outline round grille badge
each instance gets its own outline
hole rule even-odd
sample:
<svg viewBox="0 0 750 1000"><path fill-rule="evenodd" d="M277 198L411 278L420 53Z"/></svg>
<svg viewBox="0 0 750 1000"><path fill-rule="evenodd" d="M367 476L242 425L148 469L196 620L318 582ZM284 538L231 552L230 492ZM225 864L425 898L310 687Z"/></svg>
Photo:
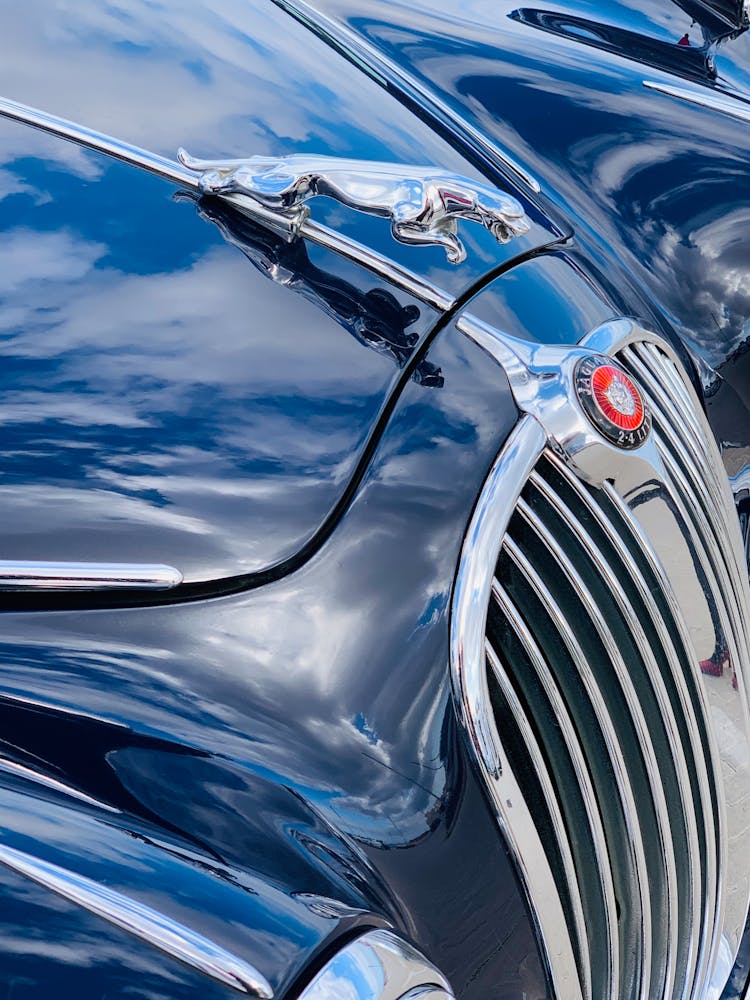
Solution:
<svg viewBox="0 0 750 1000"><path fill-rule="evenodd" d="M578 397L588 417L606 439L623 449L631 449L639 447L649 435L651 421L650 415L640 391L626 372L603 356L590 356L579 360L575 370L575 386Z"/></svg>

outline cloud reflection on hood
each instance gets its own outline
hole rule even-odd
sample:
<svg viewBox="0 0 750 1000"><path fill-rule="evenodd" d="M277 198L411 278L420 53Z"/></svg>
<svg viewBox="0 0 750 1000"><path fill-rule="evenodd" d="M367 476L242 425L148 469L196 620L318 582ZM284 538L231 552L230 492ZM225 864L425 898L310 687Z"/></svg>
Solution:
<svg viewBox="0 0 750 1000"><path fill-rule="evenodd" d="M263 276L188 204L172 202L170 187L157 179L87 153L105 172L97 185L36 156L36 132L6 124L0 130L30 139L0 175L7 192L0 204L0 354L4 360L5 384L0 406L5 441L0 481L7 558L142 560L174 563L199 577L228 575L263 567L289 554L316 529L346 485L385 395L399 377L400 368L432 321L430 311L391 296L393 317L404 311L411 332L401 354L378 354L367 340L356 341L343 318ZM362 288L362 272L325 251L315 251L316 274L324 289L326 272L344 289L353 275ZM139 202L128 215L119 216L119 196L133 189ZM27 519L31 498L47 512L43 523ZM150 239L147 220L155 233L170 232L173 240ZM33 201L36 228L26 225ZM364 290L378 284L368 276Z"/></svg>

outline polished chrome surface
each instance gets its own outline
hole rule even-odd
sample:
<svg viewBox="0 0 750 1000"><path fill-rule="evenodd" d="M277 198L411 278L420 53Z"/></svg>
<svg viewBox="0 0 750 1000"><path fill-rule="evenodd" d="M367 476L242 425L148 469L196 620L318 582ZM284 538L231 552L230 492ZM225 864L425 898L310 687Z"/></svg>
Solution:
<svg viewBox="0 0 750 1000"><path fill-rule="evenodd" d="M243 993L269 1000L274 996L270 983L255 968L194 931L162 914L120 893L69 870L0 843L0 863L93 913L212 978Z"/></svg>
<svg viewBox="0 0 750 1000"><path fill-rule="evenodd" d="M411 294L416 298L442 311L448 311L455 303L455 297L420 275L414 273L368 247L327 227L312 220L307 220L301 227L302 236L326 248L338 253L378 275L395 286Z"/></svg>
<svg viewBox="0 0 750 1000"><path fill-rule="evenodd" d="M576 876L573 857L567 837L563 815L557 799L552 779L547 766L543 749L536 738L532 724L525 711L501 662L490 642L485 639L485 652L488 662L497 682L506 698L517 721L521 737L528 751L537 779L540 784L551 819L555 837L560 846L565 877L570 889L573 920L578 945L577 950L581 965L584 995L591 996L591 968L585 944L589 930L586 925L583 906ZM500 585L493 581L493 592Z"/></svg>
<svg viewBox="0 0 750 1000"><path fill-rule="evenodd" d="M318 196L325 196L357 211L389 219L393 238L408 245L442 245L451 264L458 264L466 259L466 249L458 234L458 221L465 220L484 226L501 245L529 232L530 227L523 208L516 199L489 186L460 176L441 173L437 167L346 159L312 154L227 160L197 160L181 148L177 153L181 164L198 176L198 186L202 193L216 196L237 195L250 197L289 222L295 235L308 216L307 201Z"/></svg>
<svg viewBox="0 0 750 1000"><path fill-rule="evenodd" d="M373 930L346 945L324 966L300 996L300 1000L408 1000L453 1000L453 994L447 981L437 969L408 944L387 930Z"/></svg>
<svg viewBox="0 0 750 1000"><path fill-rule="evenodd" d="M750 667L750 599L742 541L732 496L715 443L689 379L668 344L628 320L614 321L590 333L578 346L560 348L518 341L465 314L458 326L503 365L523 418L490 472L465 541L453 599L452 670L459 707L536 914L557 996L718 997L729 975L746 921L750 892L750 744L744 679ZM598 432L575 394L575 367L593 352L617 363L639 388L652 415L652 427L640 445L626 452ZM497 794L500 777L512 779L525 807ZM571 959L577 957L581 980L571 987Z"/></svg>
<svg viewBox="0 0 750 1000"><path fill-rule="evenodd" d="M138 166L173 182L197 189L196 177L178 163L115 138L62 118L8 99L0 97L0 115L7 118L29 125L98 152L104 153L116 159Z"/></svg>
<svg viewBox="0 0 750 1000"><path fill-rule="evenodd" d="M545 437L542 428L534 419L526 418L518 424L490 473L487 490L482 495L470 523L465 549L470 556L458 577L455 588L452 651L455 678L460 696L459 704L465 709L464 722L480 755L480 760L488 775L497 781L501 774L501 758L490 713L483 658L485 630L481 620L490 597L494 569L502 537L523 485L544 449Z"/></svg>
<svg viewBox="0 0 750 1000"><path fill-rule="evenodd" d="M690 702L690 692L682 672L680 651L689 650L689 640L684 628L677 645L637 560L614 525L578 479L561 460L552 457L551 462L571 489L583 512L595 521L615 551L626 574L634 583L643 608L647 613L646 622L654 629L676 687L680 717L686 730L696 778L700 791L698 798L706 802L710 800L710 779L705 764L701 735ZM688 843L689 898L694 912L698 912L701 904L701 851L696 817L697 807L691 788L691 766L688 761L675 708L671 703L656 657L633 605L605 563L603 567L622 615L630 622L639 651L651 674L654 690L669 738L672 757L677 774ZM590 556L596 559L595 546L590 534L542 478L534 473L531 478L534 484L556 508L583 542ZM665 594L670 590L668 581L660 574L656 561L650 558L648 541L641 535L628 507L610 490L613 501L641 546L650 568ZM709 814L704 839L707 846L705 866L710 881L715 878L716 867L713 826ZM696 922L693 927L688 977L693 974L700 944L700 925ZM674 601L672 620L679 626L682 620ZM706 925L712 924L712 911L709 904Z"/></svg>
<svg viewBox="0 0 750 1000"><path fill-rule="evenodd" d="M425 302L444 312L454 305L455 298L433 283L374 250L308 218L300 221L268 208L259 201L244 194L227 193L220 196L235 208L291 240L300 236L343 255ZM200 195L200 175L177 162L75 123L5 98L0 98L0 116L23 123L77 144L146 170L182 186Z"/></svg>
<svg viewBox="0 0 750 1000"><path fill-rule="evenodd" d="M698 85L674 84L648 80L643 80L643 87L733 118L745 123L750 123L750 105L740 97L708 87Z"/></svg>
<svg viewBox="0 0 750 1000"><path fill-rule="evenodd" d="M157 564L79 563L63 563L36 561L0 561L0 591L19 590L55 590L78 591L125 589L152 590L168 590L179 585L183 578L181 572L173 567Z"/></svg>
<svg viewBox="0 0 750 1000"><path fill-rule="evenodd" d="M589 772L584 749L573 719L545 657L532 635L532 631L498 580L493 579L492 599L502 612L519 639L532 668L536 673L551 704L580 787L596 865L597 881L605 903L604 920L597 932L605 938L607 961L601 989L602 996L614 999L619 995L620 948L618 935L616 894L611 870L607 860L609 851L604 826L597 801L597 795ZM616 764L615 780L621 796L633 797L624 764L621 760L614 731L604 709L602 696L595 678L578 643L563 614L541 577L511 538L505 537L504 549L532 587L537 597L547 607L565 646L577 667L581 681L600 717L607 745ZM586 982L590 984L592 976L591 961L586 949L586 937L578 937L579 964L585 969ZM638 831L632 827L630 847L631 855L643 856L643 846Z"/></svg>
<svg viewBox="0 0 750 1000"><path fill-rule="evenodd" d="M746 786L749 767L746 734L745 684L750 664L747 646L749 631L746 567L738 522L728 485L718 454L701 452L697 442L711 434L699 407L690 406L685 390L675 379L679 369L655 344L643 343L626 347L620 355L653 394L666 383L669 391L660 393L654 408L656 437L671 480L673 501L683 524L692 559L700 569L711 596L702 615L690 621L705 683L709 715L714 721L724 794L724 864L720 872L720 902L718 932L714 942L714 960L728 949L733 955L745 924L749 891L748 870L750 803Z"/></svg>
<svg viewBox="0 0 750 1000"><path fill-rule="evenodd" d="M400 91L424 108L442 125L447 127L451 133L458 136L486 161L505 172L509 171L538 194L542 190L537 179L505 151L490 141L487 136L468 122L428 87L346 26L322 13L306 0L272 0L275 4L305 25L334 48L342 52L356 64L360 66L384 87L395 83Z"/></svg>
<svg viewBox="0 0 750 1000"><path fill-rule="evenodd" d="M544 449L547 436L535 417L528 415L520 421L493 466L474 513L465 540L453 598L451 644L451 657L453 680L462 721L472 741L501 826L513 852L545 950L549 973L557 996L575 1000L584 996L578 972L578 955L543 842L519 782L503 752L492 711L485 662L485 626L495 568L502 539L523 486Z"/></svg>

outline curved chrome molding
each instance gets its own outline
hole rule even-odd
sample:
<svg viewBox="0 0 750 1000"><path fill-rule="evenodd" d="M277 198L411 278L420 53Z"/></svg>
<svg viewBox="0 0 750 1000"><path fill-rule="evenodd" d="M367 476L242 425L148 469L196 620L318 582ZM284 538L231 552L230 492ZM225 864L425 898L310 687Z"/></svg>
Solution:
<svg viewBox="0 0 750 1000"><path fill-rule="evenodd" d="M352 260L424 302L442 311L450 310L455 301L455 297L401 265L352 239L345 237L328 227L306 218L295 226L294 220L268 208L246 194L227 193L220 195L224 201L291 240L297 236L305 238ZM76 144L146 170L201 195L200 176L180 163L86 127L0 96L0 116L31 126Z"/></svg>
<svg viewBox="0 0 750 1000"><path fill-rule="evenodd" d="M735 97L707 87L676 85L647 80L643 80L644 87L704 108L733 118L746 123L750 123L750 105Z"/></svg>
<svg viewBox="0 0 750 1000"><path fill-rule="evenodd" d="M512 173L536 193L541 193L541 186L535 177L508 154L490 141L429 88L409 74L375 47L344 25L320 12L304 0L273 0L274 3L360 67L386 89L390 83L429 112L440 124L448 127L452 133L459 135L468 146L495 167Z"/></svg>
<svg viewBox="0 0 750 1000"><path fill-rule="evenodd" d="M0 591L33 590L51 590L80 591L124 589L151 590L167 590L178 586L183 580L182 572L172 567L159 564L61 563L37 561L18 562L0 560Z"/></svg>
<svg viewBox="0 0 750 1000"><path fill-rule="evenodd" d="M270 984L255 968L194 931L162 914L109 888L66 869L0 843L0 863L102 918L212 978L245 994L251 994L263 1000L272 1000L274 994Z"/></svg>
<svg viewBox="0 0 750 1000"><path fill-rule="evenodd" d="M389 931L374 930L349 943L328 962L301 994L300 1000L337 1000L344 997L361 1000L453 1000L453 994L447 981L439 971L412 947Z"/></svg>
<svg viewBox="0 0 750 1000"><path fill-rule="evenodd" d="M485 666L485 632L494 571L503 538L521 491L543 451L547 440L544 429L533 416L524 415L493 465L478 502L465 539L452 602L451 651L452 676L462 722L472 742L492 797L499 823L511 846L541 939L556 997L579 1000L584 996L576 958L560 896L545 848L515 776L501 755L491 704Z"/></svg>
<svg viewBox="0 0 750 1000"><path fill-rule="evenodd" d="M567 460L585 480L599 486L612 466L623 465L623 450L601 435L580 405L560 405L560 400L571 401L576 400L575 373L577 363L591 356L592 351L582 346L575 347L540 344L514 338L465 312L457 322L457 328L481 347L504 368L516 402L520 410L536 417L545 429L553 448L565 455ZM648 435L640 446L629 452L632 460L628 467L644 463L641 467L661 475L663 465L652 436Z"/></svg>
<svg viewBox="0 0 750 1000"><path fill-rule="evenodd" d="M560 929L560 896L550 878L544 850L509 771L489 698L484 641L493 575L502 544L506 560L514 559L514 539L505 534L513 512L536 533L564 578L571 583L596 628L638 738L659 834L658 860L665 918L654 930L654 961L661 980L647 981L651 961L644 950L637 994L642 1000L679 994L691 998L720 995L731 969L746 923L750 893L748 809L750 805L750 732L746 686L750 670L750 590L736 509L713 434L689 379L669 343L628 319L613 320L586 335L578 345L563 347L520 341L465 313L456 326L503 366L522 417L489 474L467 533L456 579L452 606L451 665L457 704L524 880L553 976L572 977L571 933ZM575 376L578 362L594 353L611 356L635 380L653 415L652 429L638 446L625 452L597 432L577 398ZM549 512L565 522L587 564L613 597L650 681L648 709L666 734L676 783L668 803L649 727L620 651L607 634L607 624L556 536ZM579 506L609 540L606 552L574 512ZM552 606L529 563L524 572L544 608ZM629 595L637 591L657 640L643 627ZM643 905L649 905L651 875L641 862ZM678 838L672 842L672 809L683 817ZM567 626L564 615L549 612L561 635ZM533 638L516 629L528 647L533 664ZM571 996L570 978L555 994ZM531 499L548 513L538 517ZM638 815L632 800L625 816ZM679 892L691 902L677 906ZM529 501L519 496L528 482ZM567 481L561 494L554 482Z"/></svg>
<svg viewBox="0 0 750 1000"><path fill-rule="evenodd" d="M466 249L457 233L459 219L477 223L489 231L499 244L503 244L529 232L530 226L522 206L516 199L489 186L458 175L441 173L438 167L348 159L311 154L227 160L198 160L181 148L177 151L180 163L198 176L199 189L204 194L217 196L236 195L249 197L288 222L296 235L310 212L305 203L316 196L326 196L356 211L389 219L393 238L407 245L442 245L450 263L459 264L467 258Z"/></svg>

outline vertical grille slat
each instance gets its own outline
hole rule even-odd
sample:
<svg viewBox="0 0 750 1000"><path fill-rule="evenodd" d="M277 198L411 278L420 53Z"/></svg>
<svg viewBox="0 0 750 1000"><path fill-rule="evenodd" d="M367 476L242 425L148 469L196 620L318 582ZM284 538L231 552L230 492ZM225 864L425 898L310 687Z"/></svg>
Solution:
<svg viewBox="0 0 750 1000"><path fill-rule="evenodd" d="M521 644L531 666L539 680L561 732L561 737L569 756L581 792L598 878L598 884L601 900L602 923L606 936L606 967L602 973L601 987L597 995L607 1000L614 1000L618 996L619 980L619 949L616 900L606 836L597 797L576 727L548 664L523 617L497 579L493 579L492 590L493 599ZM523 573L523 556L515 549L515 561ZM596 933L596 926L591 926L591 933ZM589 966L588 976L591 981L591 970ZM594 925L593 919L587 922Z"/></svg>
<svg viewBox="0 0 750 1000"><path fill-rule="evenodd" d="M656 426L654 433L660 452L674 484L678 487L684 506L684 516L689 516L701 536L716 576L722 580L722 594L731 602L734 620L742 620L736 589L736 583L731 572L722 540L726 530L724 525L718 526L714 519L721 519L720 509L714 500L709 500L709 493L695 492L690 485L690 480L696 482L707 481L689 455L685 453L677 434L671 424L664 416L658 404L652 404Z"/></svg>
<svg viewBox="0 0 750 1000"><path fill-rule="evenodd" d="M749 669L748 640L750 630L747 595L747 568L734 507L718 452L709 446L704 455L696 444L709 434L704 417L674 362L656 344L642 343L626 349L621 360L642 382L654 414L654 434L672 486L673 500L690 539L696 563L704 577L711 600L717 638L713 655L700 661L702 672L720 677L726 672L740 692ZM737 865L748 848L748 796L735 776L733 763L716 784L715 794L721 799L719 813L733 822L723 824L721 845L725 873L730 865ZM734 895L726 893L720 871L717 881L717 923L712 955L719 955L721 924L739 926L744 920L748 887L747 873L734 880ZM735 708L735 736L726 716L728 697L715 687L718 681L706 682L706 690L715 712L725 720L719 731L724 733L719 752L724 759L731 758L731 747L744 723ZM659 392L660 377L671 392Z"/></svg>
<svg viewBox="0 0 750 1000"><path fill-rule="evenodd" d="M681 406L657 396L658 388L655 384L653 367L656 363L654 352L643 345L638 351L639 364L635 362L638 372L648 371L650 404L659 416L658 423L659 431L666 436L671 447L672 461L683 468L683 476L705 488L696 490L688 486L687 492L689 507L702 509L720 556L720 564L732 583L726 592L734 597L735 613L746 634L750 623L743 599L743 583L738 574L738 564L730 543L734 535L733 527L727 519L726 505L723 501L721 485L712 462L707 464L696 448L695 436L699 431L695 410L686 403L684 383L678 397L682 402ZM671 364L661 365L661 370L669 374L670 384L674 386L677 373ZM626 357L629 364L634 364L631 354ZM690 426L691 434L685 434L685 426Z"/></svg>
<svg viewBox="0 0 750 1000"><path fill-rule="evenodd" d="M619 950L625 952L638 950L639 959L635 964L631 980L620 982L621 995L626 995L628 989L637 990L637 995L647 997L650 972L650 929L651 925L650 892L641 829L637 819L638 812L629 770L607 702L586 655L569 623L566 615L543 580L511 536L506 536L504 548L521 570L550 617L577 673L602 734L602 741L611 764L612 772L622 812L622 826L621 844L628 857L627 869L628 875L620 878L620 907L623 911L634 899L638 904L632 916L633 938L628 938ZM613 848L618 843L610 833Z"/></svg>
<svg viewBox="0 0 750 1000"><path fill-rule="evenodd" d="M667 687L662 677L651 644L623 585L627 564L611 565L587 529L539 472L533 472L530 481L556 511L578 541L615 600L622 615L628 622L637 651L645 669L644 682L651 685L660 717L656 723L647 721L644 713L642 725L645 732L653 731L659 726L663 727L659 755L653 747L653 763L658 768L657 756L665 762L659 773L665 774L666 759L671 758L674 770L672 798L674 802L671 812L661 782L651 786L658 805L658 819L667 876L668 897L667 901L669 950L667 970L663 992L668 995L675 978L679 949L683 951L682 959L683 967L692 971L697 942L685 915L692 909L696 914L701 912L700 862L690 774L681 743L681 735ZM685 840L683 845L687 878L678 889L676 852L671 841L678 841L677 829L684 826ZM640 707L641 700L632 685L630 696ZM680 927L680 901L683 915L684 927Z"/></svg>
<svg viewBox="0 0 750 1000"><path fill-rule="evenodd" d="M542 520L522 497L517 509L527 523L532 527L572 584L590 622L603 646L616 678L639 743L653 807L656 832L661 846L660 857L654 858L650 872L647 857L653 857L654 852L644 852L638 860L643 869L638 881L650 898L641 900L644 930L643 941L643 965L637 993L645 999L652 997L652 990L669 994L674 973L676 939L676 868L669 830L670 820L658 759L649 727L627 665L596 600L569 555ZM668 928L667 934L654 938L651 929L656 920L663 921ZM652 983L651 965L664 969L665 981ZM663 883L663 892L653 892L654 869L658 869L659 881ZM651 951L655 940L661 943L665 954L652 957ZM661 898L664 910L652 918L651 909ZM600 563L593 571L606 574L606 567ZM642 804L639 809L642 824L644 810ZM610 577L607 582L616 586Z"/></svg>
<svg viewBox="0 0 750 1000"><path fill-rule="evenodd" d="M578 945L579 960L584 971L583 979L585 996L591 997L591 973L586 943L589 933L593 933L593 928L587 928L569 840L556 793L548 769L543 752L535 736L533 729L509 678L489 640L485 640L485 651L490 668L519 730L520 736L540 786L560 853Z"/></svg>
<svg viewBox="0 0 750 1000"><path fill-rule="evenodd" d="M642 569L624 539L630 534L627 519L617 526L616 511L606 513L589 491L557 456L550 453L548 457L550 465L565 483L586 512L598 526L616 554L624 575L633 583L658 641L656 651L652 650L630 602L623 599L620 605L622 613L634 623L643 659L648 663L666 729L669 733L674 764L679 776L679 790L687 836L691 911L703 914L703 921L692 921L685 976L691 983L698 970L699 956L710 940L716 901L704 899L703 864L711 857L710 869L715 869L715 838L713 812L710 808L704 816L704 803L711 803L710 780L704 757L707 751L700 728L694 715L697 697L691 688L685 673L686 664L689 670L689 643L685 636L679 639L679 623L671 613L669 626L664 618L669 610L660 608L644 575L649 569L653 581L660 581L653 564ZM672 704L656 660L659 653L668 667L668 675L673 685L677 704ZM566 507L566 514L575 530L579 530L588 550L595 544ZM561 502L547 483L535 472L531 480L546 491L550 502ZM613 592L618 596L617 581L613 581Z"/></svg>
<svg viewBox="0 0 750 1000"><path fill-rule="evenodd" d="M686 407L674 407L675 412L670 415L668 408L670 404L659 391L650 367L639 357L630 352L623 359L647 387L647 396L654 414L662 455L667 456L672 469L680 467L682 481L701 484L702 489L694 490L687 484L686 500L690 508L701 511L709 529L708 533L721 553L721 564L732 583L727 592L734 598L736 614L743 618L740 608L741 588L733 571L735 564L733 552L727 550L727 541L731 536L730 527L725 515L725 506L722 500L720 486L711 468L697 449L695 442L695 415ZM691 434L685 433L685 424L691 428Z"/></svg>
<svg viewBox="0 0 750 1000"><path fill-rule="evenodd" d="M736 664L739 658L739 650L743 640L738 627L738 612L732 586L713 532L702 506L692 502L690 487L676 462L662 448L662 455L675 488L673 499L692 539L696 558L707 578L711 591L726 594L726 602L716 602L716 608L726 637L732 646L730 662Z"/></svg>
<svg viewBox="0 0 750 1000"><path fill-rule="evenodd" d="M498 759L529 799L539 835L536 843L551 871L567 932L565 956L579 955L579 982L569 989L553 989L556 1000L589 995L595 1000L697 1000L722 995L750 908L750 731L745 683L750 667L750 596L743 542L721 458L691 382L670 346L623 319L594 330L577 349L525 347L503 342L495 355L505 367L527 426L537 426L535 459L524 461L520 476L505 468L498 531L489 547L472 519L458 574L479 546L486 574L472 593L486 647L480 652L487 682L487 713L473 709L497 749ZM630 443L607 430L601 378L619 364L626 371L610 402L618 409L617 393L628 386L650 413ZM478 322L463 326L492 354L492 334ZM556 936L542 938L554 978ZM531 906L544 915L547 898L531 893ZM515 734L517 745L503 744L503 734ZM520 359L517 370L507 361L510 352ZM513 826L513 817L506 811L501 822ZM484 512L486 487L476 509Z"/></svg>
<svg viewBox="0 0 750 1000"><path fill-rule="evenodd" d="M705 847L703 882L705 886L705 913L701 945L694 977L696 985L704 980L710 959L713 940L719 914L718 883L719 851L721 819L715 800L721 777L718 749L709 724L710 708L705 693L699 684L693 687L697 704L694 706L686 688L695 666L687 624L683 617L674 589L650 541L630 508L610 484L605 484L604 490L613 506L619 513L625 526L639 545L664 599L679 640L680 652L687 660L684 670L676 673L684 683L679 687L684 696L682 704L685 721L697 736L694 760L700 789L704 830L703 842ZM711 763L711 774L702 765L706 759ZM701 754L701 747L705 747L705 755Z"/></svg>

